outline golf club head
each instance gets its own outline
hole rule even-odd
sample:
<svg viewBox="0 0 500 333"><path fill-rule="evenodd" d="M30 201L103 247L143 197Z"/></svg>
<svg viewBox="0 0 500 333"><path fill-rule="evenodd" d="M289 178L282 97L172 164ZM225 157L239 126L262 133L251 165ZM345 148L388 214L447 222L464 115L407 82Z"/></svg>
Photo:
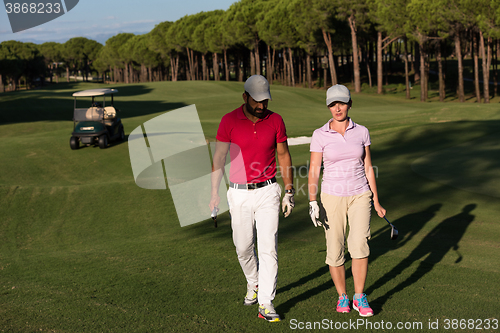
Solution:
<svg viewBox="0 0 500 333"><path fill-rule="evenodd" d="M398 231L386 217L385 216L383 217L387 223L391 226L391 240L393 240L397 239L398 235Z"/></svg>
<svg viewBox="0 0 500 333"><path fill-rule="evenodd" d="M212 212L211 215L212 220L213 218L214 223L214 227L217 228L217 215L218 209L219 208L215 207Z"/></svg>
<svg viewBox="0 0 500 333"><path fill-rule="evenodd" d="M391 223L391 240L393 240L397 239L398 235L398 231Z"/></svg>

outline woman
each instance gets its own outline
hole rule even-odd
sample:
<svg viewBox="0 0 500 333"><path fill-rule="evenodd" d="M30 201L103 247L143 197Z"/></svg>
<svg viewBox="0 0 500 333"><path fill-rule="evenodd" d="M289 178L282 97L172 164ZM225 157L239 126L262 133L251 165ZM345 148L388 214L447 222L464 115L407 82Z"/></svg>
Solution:
<svg viewBox="0 0 500 333"><path fill-rule="evenodd" d="M314 131L310 147L311 155L308 183L310 215L315 226L323 224L326 236L327 250L326 262L329 266L331 276L339 296L336 312L350 313L350 303L347 295L345 278L344 257L346 227L349 222L348 248L352 261L352 272L354 283L353 307L363 317L373 316L373 312L368 303L364 290L368 267L371 207L372 203L378 215L383 218L387 212L380 204L378 199L375 176L372 165L370 153L370 137L367 128L353 122L347 115L352 105L349 89L342 85L335 85L327 90L326 103L332 115L331 119L322 127ZM318 183L322 161L325 165L321 189L321 202L326 214L324 223L319 221L319 206L317 201Z"/></svg>

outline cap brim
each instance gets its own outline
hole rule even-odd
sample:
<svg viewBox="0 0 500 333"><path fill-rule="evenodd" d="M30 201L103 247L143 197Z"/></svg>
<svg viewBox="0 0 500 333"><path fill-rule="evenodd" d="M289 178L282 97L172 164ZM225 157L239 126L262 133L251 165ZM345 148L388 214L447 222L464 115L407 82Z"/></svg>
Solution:
<svg viewBox="0 0 500 333"><path fill-rule="evenodd" d="M250 95L254 100L258 102L266 100L272 100L271 95L270 93L260 92L262 93L257 93L253 95L251 93Z"/></svg>
<svg viewBox="0 0 500 333"><path fill-rule="evenodd" d="M326 100L326 104L327 106L331 104L333 102L339 102L348 103L350 99L349 97L333 97L335 98L330 98Z"/></svg>

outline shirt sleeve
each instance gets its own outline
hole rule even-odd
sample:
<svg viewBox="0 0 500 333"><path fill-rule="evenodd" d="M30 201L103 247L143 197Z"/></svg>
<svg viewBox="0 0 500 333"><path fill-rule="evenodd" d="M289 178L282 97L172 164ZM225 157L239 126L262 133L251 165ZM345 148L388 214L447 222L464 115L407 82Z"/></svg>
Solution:
<svg viewBox="0 0 500 333"><path fill-rule="evenodd" d="M364 146L366 147L371 145L371 140L369 132L369 130L365 128L364 141Z"/></svg>
<svg viewBox="0 0 500 333"><path fill-rule="evenodd" d="M287 140L286 127L282 118L281 116L278 122L277 121L278 125L276 137L276 142L279 143L285 142Z"/></svg>
<svg viewBox="0 0 500 333"><path fill-rule="evenodd" d="M223 142L231 142L230 138L230 134L229 132L227 116L223 116L219 125L216 137L217 140Z"/></svg>
<svg viewBox="0 0 500 333"><path fill-rule="evenodd" d="M319 138L320 136L317 129L313 133L311 140L310 148L310 152L319 152L323 153L324 149L323 145L321 143Z"/></svg>

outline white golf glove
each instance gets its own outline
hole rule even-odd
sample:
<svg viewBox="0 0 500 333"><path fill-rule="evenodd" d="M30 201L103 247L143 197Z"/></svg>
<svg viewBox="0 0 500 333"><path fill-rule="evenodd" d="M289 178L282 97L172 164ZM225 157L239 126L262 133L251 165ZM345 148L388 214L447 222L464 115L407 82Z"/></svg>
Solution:
<svg viewBox="0 0 500 333"><path fill-rule="evenodd" d="M283 214L285 218L289 216L293 209L295 205L294 198L294 193L285 193L285 194L282 201L282 208Z"/></svg>
<svg viewBox="0 0 500 333"><path fill-rule="evenodd" d="M315 227L322 226L322 222L319 219L319 215L320 209L317 201L315 200L309 202L309 214L313 223Z"/></svg>

